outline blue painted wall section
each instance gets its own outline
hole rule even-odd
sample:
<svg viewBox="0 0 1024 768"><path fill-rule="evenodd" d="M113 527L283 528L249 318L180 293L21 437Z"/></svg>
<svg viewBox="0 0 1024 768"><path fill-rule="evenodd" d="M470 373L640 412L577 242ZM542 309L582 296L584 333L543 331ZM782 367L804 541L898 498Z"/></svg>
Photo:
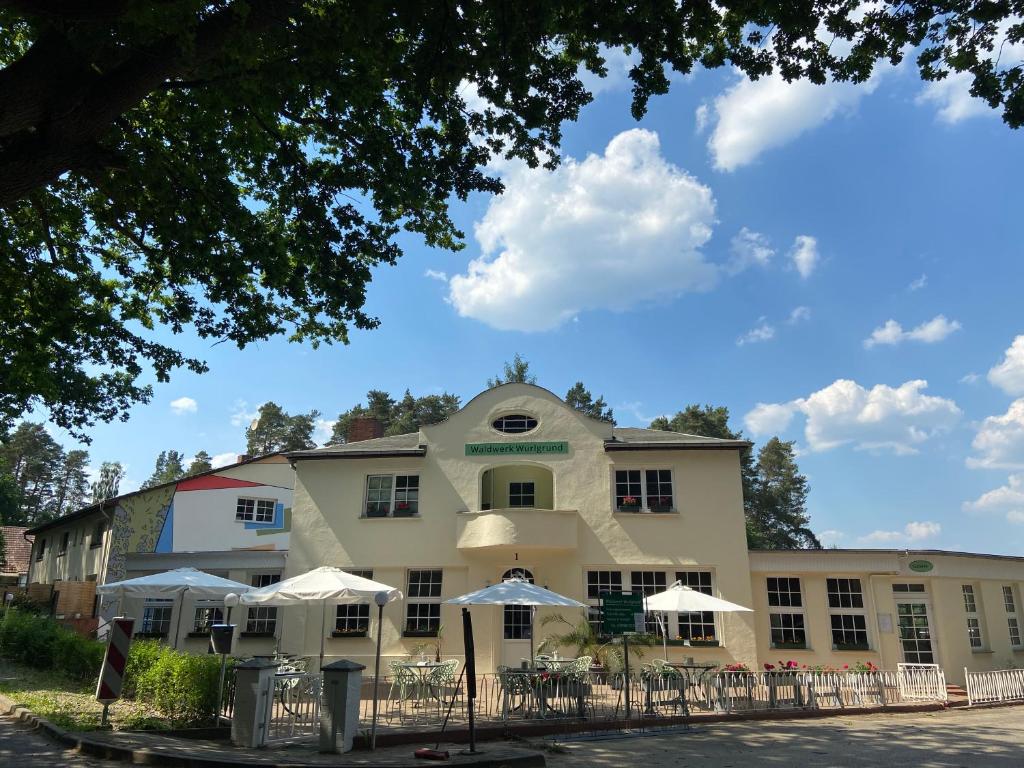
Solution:
<svg viewBox="0 0 1024 768"><path fill-rule="evenodd" d="M173 519L174 509L172 500L168 507L162 529L156 543L154 551L160 553L173 551Z"/></svg>
<svg viewBox="0 0 1024 768"><path fill-rule="evenodd" d="M243 527L247 530L261 530L272 529L283 530L284 512L284 504L278 501L275 505L273 521L267 523L245 522Z"/></svg>

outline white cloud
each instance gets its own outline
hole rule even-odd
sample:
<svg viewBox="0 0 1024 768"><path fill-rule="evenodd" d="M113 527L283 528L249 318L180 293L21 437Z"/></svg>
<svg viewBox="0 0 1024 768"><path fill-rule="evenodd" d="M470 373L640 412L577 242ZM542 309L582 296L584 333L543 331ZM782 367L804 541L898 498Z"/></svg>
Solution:
<svg viewBox="0 0 1024 768"><path fill-rule="evenodd" d="M751 411L746 414L744 421L747 429L756 435L765 435L782 432L787 429L795 414L794 408L789 404L772 404L758 403Z"/></svg>
<svg viewBox="0 0 1024 768"><path fill-rule="evenodd" d="M879 384L868 390L854 381L841 379L807 397L784 403L769 404L759 403L744 418L747 429L755 436L785 430L794 416L801 414L806 417L804 434L810 451L823 451L849 444L860 450L889 451L898 454L915 453L919 445L935 435L948 430L960 420L961 411L952 400L924 394L927 384L924 380L909 380L896 388Z"/></svg>
<svg viewBox="0 0 1024 768"><path fill-rule="evenodd" d="M312 438L314 442L321 446L325 445L331 438L336 420L318 418L316 421Z"/></svg>
<svg viewBox="0 0 1024 768"><path fill-rule="evenodd" d="M1018 335L1004 354L1004 360L989 370L987 377L990 383L998 387L1008 394L1014 396L1024 395L1024 335Z"/></svg>
<svg viewBox="0 0 1024 768"><path fill-rule="evenodd" d="M819 258L816 238L806 235L798 235L795 240L789 254L794 266L802 278L807 279L816 269Z"/></svg>
<svg viewBox="0 0 1024 768"><path fill-rule="evenodd" d="M424 274L425 277L443 282L448 282L448 275L444 271L440 271L431 269L427 269Z"/></svg>
<svg viewBox="0 0 1024 768"><path fill-rule="evenodd" d="M233 426L248 428L252 422L259 416L258 407L251 410L248 402L244 400L236 400L230 421Z"/></svg>
<svg viewBox="0 0 1024 768"><path fill-rule="evenodd" d="M971 468L1000 469L1024 469L1024 398L1019 398L1010 404L1005 414L985 418L979 426L971 445L979 455L967 458L967 466Z"/></svg>
<svg viewBox="0 0 1024 768"><path fill-rule="evenodd" d="M963 502L962 507L963 511L974 514L995 514L1004 515L1009 522L1018 523L1024 523L1024 475L1015 474L1009 476L1007 484L998 488L985 492L976 500Z"/></svg>
<svg viewBox="0 0 1024 768"><path fill-rule="evenodd" d="M236 463L239 455L237 452L232 451L218 454L211 457L211 464L214 469Z"/></svg>
<svg viewBox="0 0 1024 768"><path fill-rule="evenodd" d="M879 75L873 75L866 83L830 82L821 86L804 79L787 83L778 73L753 81L745 76L713 101L715 127L707 143L717 170L732 171L752 162L764 151L781 146L826 122L838 114L853 112L862 98L877 87Z"/></svg>
<svg viewBox="0 0 1024 768"><path fill-rule="evenodd" d="M792 325L807 321L811 318L811 311L809 307L805 306L798 306L791 311L787 322Z"/></svg>
<svg viewBox="0 0 1024 768"><path fill-rule="evenodd" d="M727 271L731 274L737 274L752 266L767 266L775 253L774 249L770 246L768 238L762 234L743 227L731 240L730 250L732 255L726 267Z"/></svg>
<svg viewBox="0 0 1024 768"><path fill-rule="evenodd" d="M974 372L969 372L963 376L959 379L959 383L974 384L980 379L980 375Z"/></svg>
<svg viewBox="0 0 1024 768"><path fill-rule="evenodd" d="M818 533L817 536L818 540L826 547L836 545L846 537L846 535L843 531L835 530L826 530Z"/></svg>
<svg viewBox="0 0 1024 768"><path fill-rule="evenodd" d="M881 345L895 346L905 341L918 341L924 343L936 343L943 340L962 327L957 320L951 321L941 314L932 319L908 331L904 331L900 323L890 319L882 326L875 329L869 338L864 340L863 345L868 349Z"/></svg>
<svg viewBox="0 0 1024 768"><path fill-rule="evenodd" d="M711 289L719 272L698 250L710 239L715 219L715 203L710 189L662 157L656 133L633 128L614 137L602 155L590 155L581 162L567 157L556 170L530 169L521 163L510 165L503 179L506 190L493 199L474 232L484 254L470 263L467 272L450 278L449 300L461 316L476 318L500 330L538 331L554 328L587 309L627 310L645 302L667 299L686 292Z"/></svg>
<svg viewBox="0 0 1024 768"><path fill-rule="evenodd" d="M926 274L922 274L920 277L914 280L907 286L907 291L914 292L921 289L925 287L928 279Z"/></svg>
<svg viewBox="0 0 1024 768"><path fill-rule="evenodd" d="M860 541L866 543L883 543L887 544L908 543L913 543L928 539L933 538L941 533L941 524L931 521L913 521L906 524L902 531L882 530L876 530L866 536L860 537Z"/></svg>
<svg viewBox="0 0 1024 768"><path fill-rule="evenodd" d="M706 103L698 106L695 112L695 133L699 134L703 134L707 128L710 117L709 107Z"/></svg>
<svg viewBox="0 0 1024 768"><path fill-rule="evenodd" d="M916 103L920 105L933 104L938 108L937 116L940 121L949 124L954 124L970 118L998 114L983 100L971 95L970 88L974 77L968 72L953 72L942 80L928 82L917 96Z"/></svg>
<svg viewBox="0 0 1024 768"><path fill-rule="evenodd" d="M178 416L186 413L197 413L198 405L196 400L187 396L183 396L170 402L170 407Z"/></svg>
<svg viewBox="0 0 1024 768"><path fill-rule="evenodd" d="M742 346L747 344L768 341L774 338L775 334L775 330L773 326L767 323L766 318L761 317L757 325L742 336L736 342L737 346Z"/></svg>

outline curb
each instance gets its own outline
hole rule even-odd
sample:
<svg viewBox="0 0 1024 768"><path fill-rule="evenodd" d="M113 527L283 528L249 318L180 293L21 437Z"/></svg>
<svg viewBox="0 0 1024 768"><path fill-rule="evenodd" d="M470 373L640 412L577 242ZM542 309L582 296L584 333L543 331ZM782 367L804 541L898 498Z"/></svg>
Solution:
<svg viewBox="0 0 1024 768"><path fill-rule="evenodd" d="M327 763L315 763L288 761L278 763L262 760L228 760L190 756L177 751L169 751L123 747L96 740L80 734L70 732L53 724L0 694L0 714L11 717L33 729L45 731L52 738L86 756L131 763L138 765L156 765L174 768L250 768L255 765L264 768L324 768ZM489 755L482 753L479 758L472 760L459 760L455 765L479 768L545 768L546 762L543 754L517 749L518 754ZM413 759L408 761L380 763L388 768L422 768L424 762ZM344 768L343 755L339 755L339 761L329 765ZM350 765L366 768L367 763L361 762ZM425 742L421 734L416 743Z"/></svg>

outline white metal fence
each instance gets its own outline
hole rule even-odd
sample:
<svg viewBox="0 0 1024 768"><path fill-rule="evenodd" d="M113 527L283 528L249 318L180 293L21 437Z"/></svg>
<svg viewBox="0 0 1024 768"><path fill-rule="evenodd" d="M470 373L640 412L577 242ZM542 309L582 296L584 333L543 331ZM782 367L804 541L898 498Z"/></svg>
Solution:
<svg viewBox="0 0 1024 768"><path fill-rule="evenodd" d="M899 663L897 667L899 697L901 701L946 701L948 696L944 672L937 664L909 664Z"/></svg>
<svg viewBox="0 0 1024 768"><path fill-rule="evenodd" d="M1024 669L1014 669L980 672L970 672L965 668L966 685L969 707L978 704L1024 701Z"/></svg>
<svg viewBox="0 0 1024 768"><path fill-rule="evenodd" d="M313 673L296 672L277 675L267 681L267 700L263 733L263 745L283 744L317 737L318 733L321 698L321 676Z"/></svg>

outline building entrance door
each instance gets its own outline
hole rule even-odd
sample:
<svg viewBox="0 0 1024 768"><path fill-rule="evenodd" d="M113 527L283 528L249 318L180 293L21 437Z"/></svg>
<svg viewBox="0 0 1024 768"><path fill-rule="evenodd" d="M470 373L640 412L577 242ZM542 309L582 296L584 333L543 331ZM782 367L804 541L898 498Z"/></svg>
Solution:
<svg viewBox="0 0 1024 768"><path fill-rule="evenodd" d="M934 664L936 656L930 626L930 612L928 603L923 601L897 602L897 613L899 632L903 661L912 664Z"/></svg>
<svg viewBox="0 0 1024 768"><path fill-rule="evenodd" d="M513 668L520 668L530 654L530 639L533 628L533 616L534 610L532 606L504 605L502 609L503 635L503 647L502 656L504 665ZM501 577L503 581L517 576L534 584L534 574L528 569L521 568L514 568L505 571Z"/></svg>

